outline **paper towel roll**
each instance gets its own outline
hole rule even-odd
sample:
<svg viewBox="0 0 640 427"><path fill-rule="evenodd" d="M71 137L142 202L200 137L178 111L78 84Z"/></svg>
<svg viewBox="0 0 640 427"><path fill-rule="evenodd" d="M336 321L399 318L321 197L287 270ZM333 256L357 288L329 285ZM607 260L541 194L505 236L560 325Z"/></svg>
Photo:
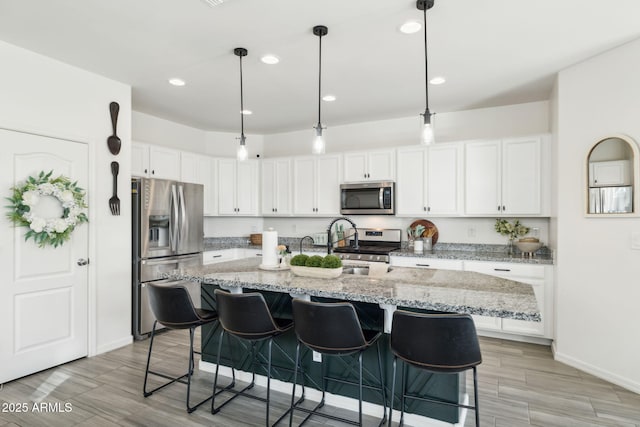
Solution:
<svg viewBox="0 0 640 427"><path fill-rule="evenodd" d="M263 231L262 236L262 265L266 267L276 267L279 265L278 260L277 245L278 247L278 233L274 230L271 227L268 231Z"/></svg>

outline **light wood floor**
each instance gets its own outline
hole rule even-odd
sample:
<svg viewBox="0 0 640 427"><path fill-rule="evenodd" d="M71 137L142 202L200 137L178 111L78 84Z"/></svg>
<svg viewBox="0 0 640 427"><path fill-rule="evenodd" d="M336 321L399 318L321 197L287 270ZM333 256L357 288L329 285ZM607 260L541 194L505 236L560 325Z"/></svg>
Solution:
<svg viewBox="0 0 640 427"><path fill-rule="evenodd" d="M92 358L79 360L5 384L0 391L0 426L82 426L99 427L122 426L192 426L201 425L229 427L263 425L264 403L240 397L216 415L210 415L208 404L188 415L184 408L185 385L176 384L145 399L141 393L148 342L144 341ZM481 343L484 362L479 368L481 425L488 427L521 427L525 426L560 427L613 426L640 427L640 396L553 360L548 347L483 338ZM185 369L188 340L186 331L174 331L158 336L154 361L177 373ZM194 399L205 396L211 385L212 375L204 372L195 372ZM276 398L271 421L286 408L288 401L286 394L274 393ZM342 425L319 418L306 424L312 427ZM44 403L57 412L34 412L34 403ZM337 408L328 408L340 415L356 415ZM466 421L466 427L474 425L472 412ZM366 417L367 425L378 425L374 418ZM26 406L28 412L15 412L21 406Z"/></svg>

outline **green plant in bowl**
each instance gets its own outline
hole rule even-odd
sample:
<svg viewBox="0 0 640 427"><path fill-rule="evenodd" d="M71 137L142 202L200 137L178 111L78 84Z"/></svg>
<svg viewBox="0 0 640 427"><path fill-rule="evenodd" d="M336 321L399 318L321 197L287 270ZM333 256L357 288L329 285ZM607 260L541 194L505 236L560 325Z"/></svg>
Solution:
<svg viewBox="0 0 640 427"><path fill-rule="evenodd" d="M324 268L338 268L342 267L342 262L340 258L334 255L326 255L322 260L321 267Z"/></svg>
<svg viewBox="0 0 640 427"><path fill-rule="evenodd" d="M305 266L307 261L309 258L309 256L304 254L298 254L291 258L290 263L291 266Z"/></svg>
<svg viewBox="0 0 640 427"><path fill-rule="evenodd" d="M321 267L322 261L323 261L323 257L318 255L314 255L310 257L306 260L305 266L308 267Z"/></svg>

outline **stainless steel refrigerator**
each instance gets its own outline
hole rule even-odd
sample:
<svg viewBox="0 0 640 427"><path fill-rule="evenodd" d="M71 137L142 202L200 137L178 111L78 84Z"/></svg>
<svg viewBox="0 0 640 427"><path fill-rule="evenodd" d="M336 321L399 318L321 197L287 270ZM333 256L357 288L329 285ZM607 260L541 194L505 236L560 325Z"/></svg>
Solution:
<svg viewBox="0 0 640 427"><path fill-rule="evenodd" d="M187 286L195 305L200 306L200 284L192 282L175 282L162 278L160 274L184 268L202 265L203 239L203 186L199 184L182 183L174 181L142 178L132 180L132 302L132 333L136 339L146 338L152 329L155 319L148 302L148 284L152 282L169 286L179 283Z"/></svg>
<svg viewBox="0 0 640 427"><path fill-rule="evenodd" d="M589 190L589 213L631 213L633 210L633 186L617 186L615 187L591 187Z"/></svg>

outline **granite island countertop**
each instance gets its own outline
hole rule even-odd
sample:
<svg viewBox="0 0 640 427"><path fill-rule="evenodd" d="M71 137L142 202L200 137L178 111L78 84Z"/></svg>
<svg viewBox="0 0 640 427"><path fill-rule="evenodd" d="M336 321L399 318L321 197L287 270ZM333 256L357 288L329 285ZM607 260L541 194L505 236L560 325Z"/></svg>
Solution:
<svg viewBox="0 0 640 427"><path fill-rule="evenodd" d="M168 278L179 280L199 281L204 284L214 284L226 289L240 288L331 298L393 306L462 313L530 321L541 321L540 313L532 285L474 272L400 267L392 267L391 271L378 277L344 274L335 279L321 279L295 276L291 271L269 271L259 269L260 259L246 258L163 274Z"/></svg>

